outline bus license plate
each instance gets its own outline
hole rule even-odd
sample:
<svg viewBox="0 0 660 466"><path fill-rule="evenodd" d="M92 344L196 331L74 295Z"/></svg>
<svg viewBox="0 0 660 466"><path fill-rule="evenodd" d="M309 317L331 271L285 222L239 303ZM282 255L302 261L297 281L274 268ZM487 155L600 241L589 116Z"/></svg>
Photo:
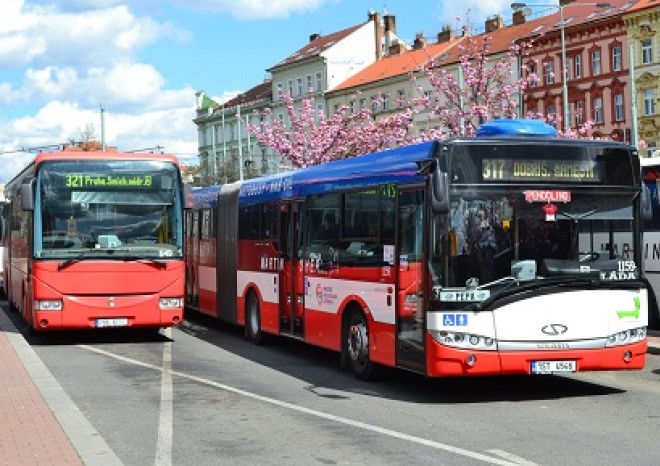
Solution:
<svg viewBox="0 0 660 466"><path fill-rule="evenodd" d="M128 318L106 318L102 319L96 319L96 327L122 327L128 325Z"/></svg>
<svg viewBox="0 0 660 466"><path fill-rule="evenodd" d="M531 372L534 374L548 374L557 373L576 372L577 368L576 360L565 360L563 361L535 361L531 363Z"/></svg>

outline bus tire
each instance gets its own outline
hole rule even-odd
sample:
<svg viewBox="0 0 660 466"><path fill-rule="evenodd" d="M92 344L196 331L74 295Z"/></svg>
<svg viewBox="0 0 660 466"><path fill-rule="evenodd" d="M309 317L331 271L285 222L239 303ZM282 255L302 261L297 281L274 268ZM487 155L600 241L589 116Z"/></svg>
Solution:
<svg viewBox="0 0 660 466"><path fill-rule="evenodd" d="M245 335L253 344L260 345L265 343L265 336L261 329L259 300L256 294L252 291L248 293L246 301L246 310Z"/></svg>
<svg viewBox="0 0 660 466"><path fill-rule="evenodd" d="M371 361L369 353L369 343L368 322L362 309L352 309L345 320L343 334L342 361L355 376L358 379L367 381L376 379L377 365Z"/></svg>
<svg viewBox="0 0 660 466"><path fill-rule="evenodd" d="M648 302L648 328L654 330L660 330L660 307L659 309L655 293L649 285Z"/></svg>

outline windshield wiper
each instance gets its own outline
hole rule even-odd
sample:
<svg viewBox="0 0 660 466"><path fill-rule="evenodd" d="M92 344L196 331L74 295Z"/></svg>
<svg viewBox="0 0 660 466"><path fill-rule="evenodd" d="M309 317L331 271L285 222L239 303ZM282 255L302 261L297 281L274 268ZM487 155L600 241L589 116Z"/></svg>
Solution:
<svg viewBox="0 0 660 466"><path fill-rule="evenodd" d="M59 271L63 269L68 267L73 264L81 261L85 259L86 259L86 252L82 252L75 256L64 261L59 263L58 266L57 270Z"/></svg>
<svg viewBox="0 0 660 466"><path fill-rule="evenodd" d="M112 256L112 255L104 257L96 255L92 256L88 256L86 252L83 252L58 264L58 271L66 268L78 262L85 260L94 259L109 260L131 262L137 262L153 266L158 269L167 269L167 263L159 260L135 256Z"/></svg>

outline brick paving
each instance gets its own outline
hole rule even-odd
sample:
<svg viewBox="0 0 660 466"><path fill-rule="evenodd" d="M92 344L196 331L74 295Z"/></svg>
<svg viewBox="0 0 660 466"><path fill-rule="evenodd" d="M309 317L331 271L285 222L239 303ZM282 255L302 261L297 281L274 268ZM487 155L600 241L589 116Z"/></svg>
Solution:
<svg viewBox="0 0 660 466"><path fill-rule="evenodd" d="M0 465L20 466L24 465L35 466L82 465L83 463L61 426L37 389L7 337L4 329L0 328Z"/></svg>

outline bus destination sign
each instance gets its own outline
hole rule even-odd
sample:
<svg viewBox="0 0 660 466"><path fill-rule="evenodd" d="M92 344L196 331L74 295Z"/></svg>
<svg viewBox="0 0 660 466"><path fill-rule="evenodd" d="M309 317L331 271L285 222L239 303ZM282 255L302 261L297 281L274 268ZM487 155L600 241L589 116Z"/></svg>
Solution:
<svg viewBox="0 0 660 466"><path fill-rule="evenodd" d="M74 173L65 173L64 187L71 189L102 188L154 188L152 175L144 174L120 175L114 175L106 174L106 175Z"/></svg>
<svg viewBox="0 0 660 466"><path fill-rule="evenodd" d="M491 158L483 158L482 163L482 177L484 182L499 181L523 181L586 182L603 182L603 162L595 160L578 160L574 161L551 159Z"/></svg>

